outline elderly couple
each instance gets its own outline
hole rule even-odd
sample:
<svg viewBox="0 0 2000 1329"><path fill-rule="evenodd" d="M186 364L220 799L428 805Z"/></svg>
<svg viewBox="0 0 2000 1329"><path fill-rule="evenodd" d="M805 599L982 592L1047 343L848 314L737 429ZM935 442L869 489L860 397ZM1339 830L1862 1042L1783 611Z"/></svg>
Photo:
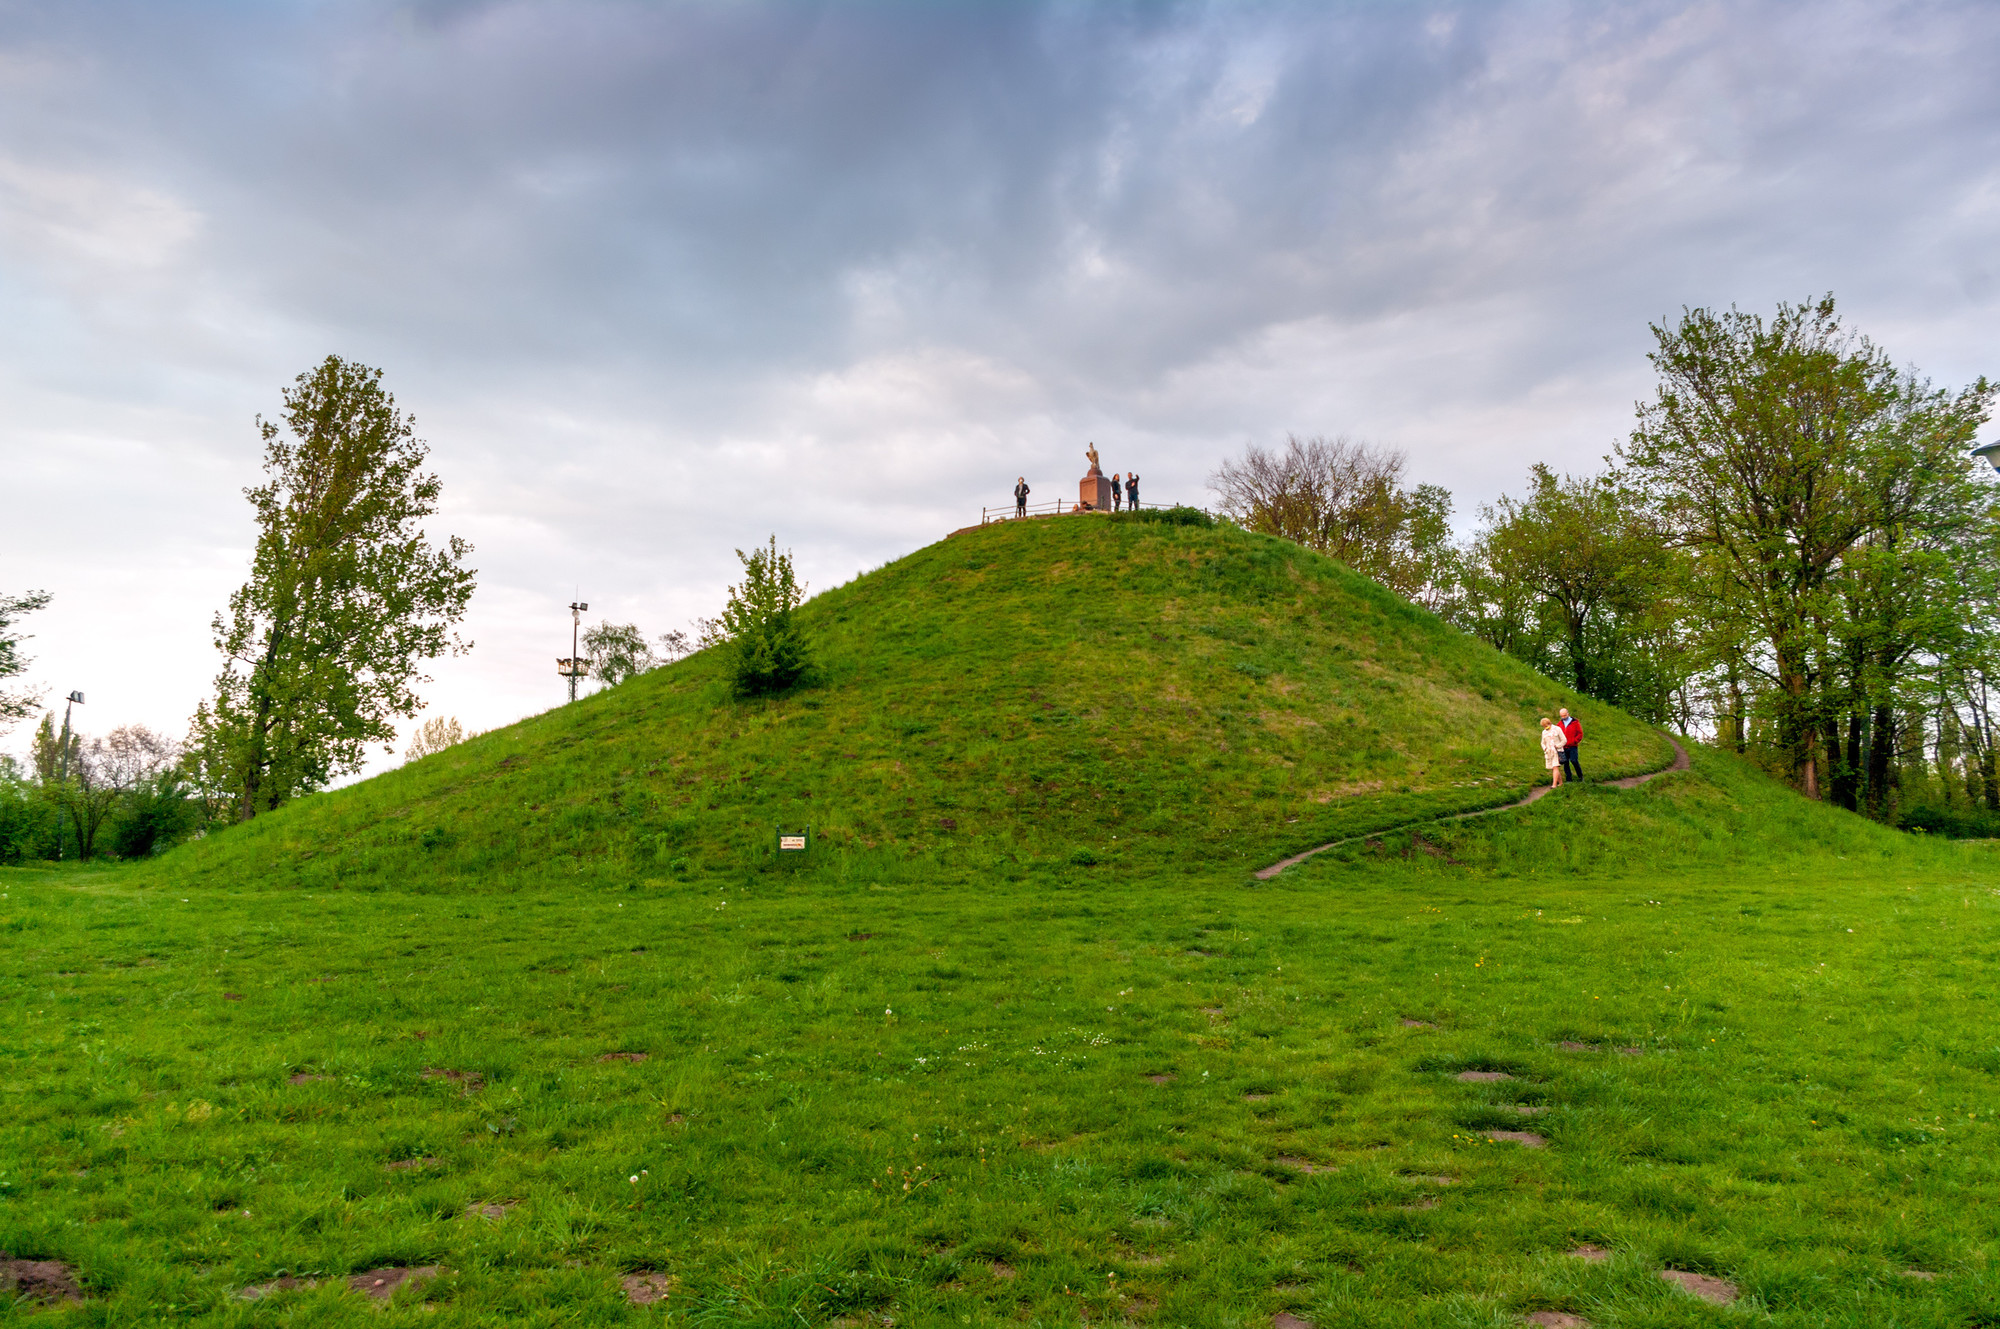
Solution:
<svg viewBox="0 0 2000 1329"><path fill-rule="evenodd" d="M1566 777L1582 781L1578 751L1582 736L1581 724L1565 709L1559 709L1559 720L1553 722L1547 717L1541 717L1541 741L1546 767L1550 770L1552 787L1566 782Z"/></svg>

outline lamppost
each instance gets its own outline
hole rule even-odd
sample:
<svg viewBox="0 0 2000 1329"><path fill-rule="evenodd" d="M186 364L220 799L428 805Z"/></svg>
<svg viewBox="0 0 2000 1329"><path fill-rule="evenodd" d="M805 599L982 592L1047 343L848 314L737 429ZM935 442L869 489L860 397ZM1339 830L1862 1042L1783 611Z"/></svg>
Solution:
<svg viewBox="0 0 2000 1329"><path fill-rule="evenodd" d="M59 777L66 786L68 775L68 765L70 748L71 714L74 705L86 703L83 691L73 690L67 696L65 710L65 715L59 743ZM70 811L73 820L74 812L65 805L66 811ZM77 827L80 846L80 823ZM60 857L61 846L59 842L58 853Z"/></svg>
<svg viewBox="0 0 2000 1329"><path fill-rule="evenodd" d="M578 632L580 624L580 613L588 611L588 603L573 602L568 606L572 613L572 657L558 660L558 674L568 679L568 701L573 703L576 699L577 680L585 671L583 661L578 658Z"/></svg>
<svg viewBox="0 0 2000 1329"><path fill-rule="evenodd" d="M62 704L62 746L59 751L62 756L62 779L70 779L70 710L84 705L84 694L71 692L67 702Z"/></svg>

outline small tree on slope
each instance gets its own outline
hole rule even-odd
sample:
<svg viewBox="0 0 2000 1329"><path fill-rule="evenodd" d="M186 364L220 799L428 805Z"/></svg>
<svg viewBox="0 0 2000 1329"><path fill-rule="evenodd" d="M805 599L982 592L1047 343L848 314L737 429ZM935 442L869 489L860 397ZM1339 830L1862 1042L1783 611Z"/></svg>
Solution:
<svg viewBox="0 0 2000 1329"><path fill-rule="evenodd" d="M731 654L731 672L737 691L746 697L778 693L798 681L810 666L810 647L793 614L803 599L805 587L796 580L791 552L778 553L773 535L765 548L736 552L744 567L743 584L732 587L720 620L709 627L709 633L727 643Z"/></svg>

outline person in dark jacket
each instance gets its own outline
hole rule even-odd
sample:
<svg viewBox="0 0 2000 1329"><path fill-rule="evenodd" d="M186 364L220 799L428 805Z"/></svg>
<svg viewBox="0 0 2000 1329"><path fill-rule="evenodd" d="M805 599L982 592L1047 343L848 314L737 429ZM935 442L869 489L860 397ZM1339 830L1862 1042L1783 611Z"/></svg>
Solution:
<svg viewBox="0 0 2000 1329"><path fill-rule="evenodd" d="M1572 780L1581 782L1583 778L1580 766L1579 748L1582 737L1581 725L1565 708L1558 713L1565 744L1561 760L1565 781Z"/></svg>
<svg viewBox="0 0 2000 1329"><path fill-rule="evenodd" d="M1125 493L1127 506L1135 511L1139 505L1139 478L1136 473L1128 473L1125 485Z"/></svg>
<svg viewBox="0 0 2000 1329"><path fill-rule="evenodd" d="M1110 484L1111 495L1113 506L1113 512L1120 511L1121 486L1114 472Z"/></svg>
<svg viewBox="0 0 2000 1329"><path fill-rule="evenodd" d="M1013 492L1016 502L1016 517L1025 517L1028 497L1031 491L1023 476L1019 478Z"/></svg>

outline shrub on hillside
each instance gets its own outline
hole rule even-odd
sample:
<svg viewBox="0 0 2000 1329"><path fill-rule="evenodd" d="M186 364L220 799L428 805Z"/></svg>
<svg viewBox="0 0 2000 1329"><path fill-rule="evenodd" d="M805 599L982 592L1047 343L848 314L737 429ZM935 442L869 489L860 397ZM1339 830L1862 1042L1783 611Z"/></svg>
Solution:
<svg viewBox="0 0 2000 1329"><path fill-rule="evenodd" d="M1118 519L1204 528L1212 528L1216 523L1215 518L1203 510L1185 505L1178 505L1170 508L1158 509L1141 509L1117 515Z"/></svg>
<svg viewBox="0 0 2000 1329"><path fill-rule="evenodd" d="M765 548L736 553L745 567L742 585L729 587L729 598L720 619L706 628L713 639L728 645L731 676L738 694L746 696L770 695L785 690L802 678L811 664L809 643L794 614L803 600L805 587L796 580L791 553L777 551L773 535Z"/></svg>
<svg viewBox="0 0 2000 1329"><path fill-rule="evenodd" d="M1957 808L1928 804L1906 809L1896 821L1900 829L1927 833L1951 839L2000 838L2000 813L1980 808Z"/></svg>

